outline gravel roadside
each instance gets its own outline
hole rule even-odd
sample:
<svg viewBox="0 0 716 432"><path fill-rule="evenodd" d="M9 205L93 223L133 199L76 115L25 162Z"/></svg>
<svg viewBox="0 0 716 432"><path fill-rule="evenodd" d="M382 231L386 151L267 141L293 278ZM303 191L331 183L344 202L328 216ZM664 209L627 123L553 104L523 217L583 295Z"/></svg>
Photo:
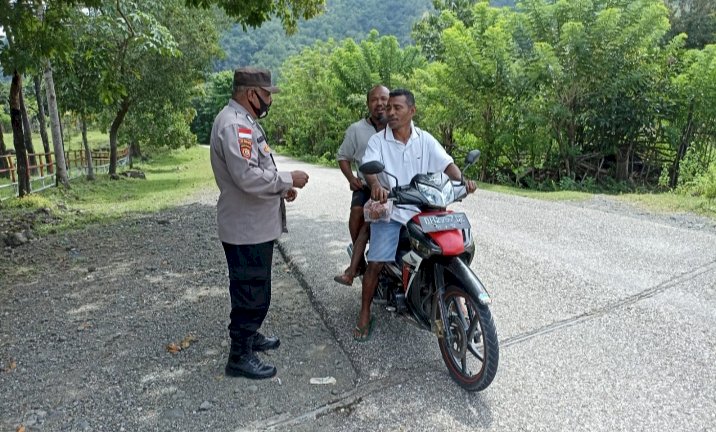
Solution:
<svg viewBox="0 0 716 432"><path fill-rule="evenodd" d="M15 431L22 425L28 431L236 430L266 419L288 418L330 403L355 388L356 375L348 359L312 307L306 291L296 281L277 248L274 252L273 303L262 330L282 337L281 349L266 356L280 369L276 378L265 381L225 378L222 372L228 352L228 297L224 256L215 232L215 192L209 191L186 204L162 213L128 218L120 222L37 239L15 248L3 250L0 267L0 431ZM311 377L336 377L335 385L310 385Z"/></svg>

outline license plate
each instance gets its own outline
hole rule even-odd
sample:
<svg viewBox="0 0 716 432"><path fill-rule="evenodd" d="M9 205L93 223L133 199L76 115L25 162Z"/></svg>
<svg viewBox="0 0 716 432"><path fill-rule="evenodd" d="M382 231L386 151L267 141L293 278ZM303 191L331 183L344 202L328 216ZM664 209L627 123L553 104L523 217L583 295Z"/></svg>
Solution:
<svg viewBox="0 0 716 432"><path fill-rule="evenodd" d="M427 233L457 229L469 229L471 226L465 213L450 213L450 214L430 216L418 216L423 231Z"/></svg>

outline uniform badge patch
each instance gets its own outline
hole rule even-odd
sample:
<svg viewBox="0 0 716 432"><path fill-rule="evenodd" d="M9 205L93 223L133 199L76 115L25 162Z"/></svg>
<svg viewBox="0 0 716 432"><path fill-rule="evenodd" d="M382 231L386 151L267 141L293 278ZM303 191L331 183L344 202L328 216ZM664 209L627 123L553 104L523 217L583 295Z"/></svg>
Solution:
<svg viewBox="0 0 716 432"><path fill-rule="evenodd" d="M240 149L241 155L246 159L250 159L252 150L252 130L248 128L238 128L238 142Z"/></svg>
<svg viewBox="0 0 716 432"><path fill-rule="evenodd" d="M241 155L245 158L250 160L251 156L252 143L250 139L242 138L239 141Z"/></svg>
<svg viewBox="0 0 716 432"><path fill-rule="evenodd" d="M266 153L270 153L271 151L271 149L268 144L264 144L263 151Z"/></svg>

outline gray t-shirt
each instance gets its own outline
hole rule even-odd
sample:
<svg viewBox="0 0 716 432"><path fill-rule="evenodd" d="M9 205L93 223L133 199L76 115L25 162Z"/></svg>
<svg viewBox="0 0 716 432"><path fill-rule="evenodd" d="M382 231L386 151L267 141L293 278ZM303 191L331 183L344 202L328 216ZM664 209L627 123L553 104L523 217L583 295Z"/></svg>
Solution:
<svg viewBox="0 0 716 432"><path fill-rule="evenodd" d="M356 170L362 164L362 160L370 137L376 133L376 130L366 117L350 125L346 130L343 142L338 150L336 160L345 160L351 162L354 170L357 172L357 177L365 182L363 174Z"/></svg>

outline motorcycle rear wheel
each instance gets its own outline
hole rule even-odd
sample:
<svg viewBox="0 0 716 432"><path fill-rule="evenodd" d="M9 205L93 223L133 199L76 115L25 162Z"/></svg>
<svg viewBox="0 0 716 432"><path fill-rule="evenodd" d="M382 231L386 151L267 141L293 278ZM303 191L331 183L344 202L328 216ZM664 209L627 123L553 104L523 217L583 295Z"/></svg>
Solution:
<svg viewBox="0 0 716 432"><path fill-rule="evenodd" d="M496 375L499 359L499 349L496 328L488 307L479 303L478 299L453 285L448 285L444 295L439 301L443 302L444 308L447 312L447 320L448 325L442 337L438 338L438 342L442 356L451 377L463 388L469 391L481 391L488 387Z"/></svg>

